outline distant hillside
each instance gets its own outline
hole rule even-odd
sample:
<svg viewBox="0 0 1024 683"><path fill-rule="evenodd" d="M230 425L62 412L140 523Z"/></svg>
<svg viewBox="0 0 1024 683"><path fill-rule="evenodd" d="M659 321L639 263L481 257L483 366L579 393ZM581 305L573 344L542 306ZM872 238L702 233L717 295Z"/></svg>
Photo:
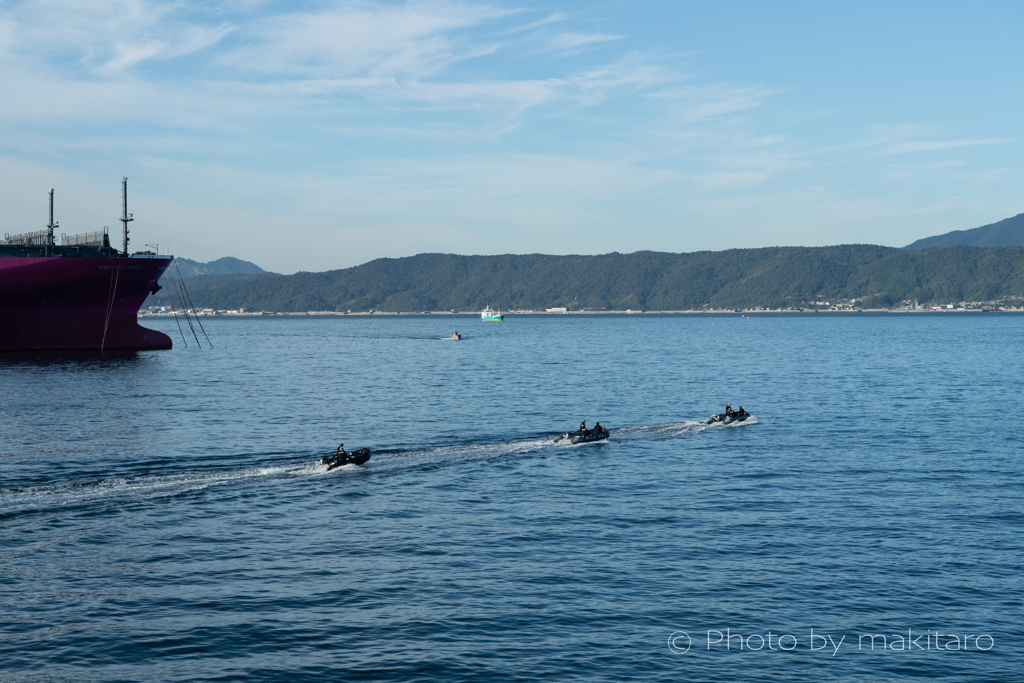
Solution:
<svg viewBox="0 0 1024 683"><path fill-rule="evenodd" d="M319 273L199 276L189 281L188 287L196 306L223 309L243 308L272 311L348 310L361 311L481 310L486 305L508 309L540 309L559 306L596 310L623 309L677 310L702 308L783 307L814 300L864 298L863 307L884 307L906 299L925 302L986 301L1024 291L1024 247L985 248L957 247L912 251L869 245L847 245L816 248L786 247L678 254L653 252L583 256L517 255L471 256L424 254L406 258L381 258L353 268Z"/></svg>
<svg viewBox="0 0 1024 683"><path fill-rule="evenodd" d="M199 262L184 258L178 257L176 261L182 277L189 278L204 275L242 274L261 274L267 272L258 266L250 262L231 257L225 257L206 263Z"/></svg>
<svg viewBox="0 0 1024 683"><path fill-rule="evenodd" d="M921 239L903 248L910 250L924 249L932 247L945 247L961 245L979 247L1020 246L1024 245L1024 213L992 224L973 229L954 231L941 235Z"/></svg>

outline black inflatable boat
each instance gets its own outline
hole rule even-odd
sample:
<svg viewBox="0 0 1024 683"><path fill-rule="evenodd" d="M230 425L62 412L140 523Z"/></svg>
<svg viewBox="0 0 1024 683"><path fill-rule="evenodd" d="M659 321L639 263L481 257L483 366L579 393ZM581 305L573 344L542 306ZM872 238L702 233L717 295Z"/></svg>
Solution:
<svg viewBox="0 0 1024 683"><path fill-rule="evenodd" d="M328 465L328 472L336 468L351 464L362 465L370 459L370 451L366 448L362 448L355 451L323 458L320 460L320 464Z"/></svg>
<svg viewBox="0 0 1024 683"><path fill-rule="evenodd" d="M556 443L565 440L569 440L573 444L587 443L609 439L609 432L606 428L600 435L595 435L592 431L585 435L579 431L561 435L554 440Z"/></svg>
<svg viewBox="0 0 1024 683"><path fill-rule="evenodd" d="M705 423L708 424L713 424L720 423L726 425L736 422L742 422L749 418L750 414L744 410L745 411L735 413L728 415L724 413L711 416Z"/></svg>

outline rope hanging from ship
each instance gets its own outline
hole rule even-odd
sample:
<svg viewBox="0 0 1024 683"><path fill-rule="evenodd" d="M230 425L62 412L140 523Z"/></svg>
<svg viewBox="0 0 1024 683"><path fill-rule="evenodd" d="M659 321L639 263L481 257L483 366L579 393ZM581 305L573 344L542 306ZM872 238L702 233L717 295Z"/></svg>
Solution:
<svg viewBox="0 0 1024 683"><path fill-rule="evenodd" d="M180 266L179 268L176 258L174 261L175 268L178 274L179 281L193 313L199 326L211 348L213 348L212 342L209 338L196 311L194 304L191 299L180 272Z"/></svg>
<svg viewBox="0 0 1024 683"><path fill-rule="evenodd" d="M167 296L171 311L182 339L183 344L187 349L187 340L183 332L177 312L177 305L174 297L172 293L176 291L175 286L171 286L164 290ZM157 305L159 306L162 300L163 294L161 294L157 301ZM168 279L173 279L169 275Z"/></svg>
<svg viewBox="0 0 1024 683"><path fill-rule="evenodd" d="M109 326L110 319L114 302L116 296L117 284L119 279L120 269L115 267L112 271L112 288L108 288L108 302L105 316L105 320L103 336L101 341L100 352L102 353L105 347L105 342Z"/></svg>
<svg viewBox="0 0 1024 683"><path fill-rule="evenodd" d="M180 334L184 347L188 349L187 339L184 334L177 313L179 302L184 313L185 309L184 303L181 300L180 293L175 285L171 284L169 287L164 289L169 301L171 312L174 318ZM157 304L159 305L164 295L157 299ZM177 302L173 293L179 294ZM168 275L169 280L173 280L172 276Z"/></svg>
<svg viewBox="0 0 1024 683"><path fill-rule="evenodd" d="M195 316L195 312L189 309L185 302L184 289L183 281L180 276L180 270L178 274L179 275L178 282L176 283L179 300L181 304L185 319L194 337L196 342L200 349L202 348L192 322L191 318Z"/></svg>
<svg viewBox="0 0 1024 683"><path fill-rule="evenodd" d="M184 346L187 348L187 341L184 335L175 308L174 301L171 297L171 305L172 313L175 319L181 335Z"/></svg>

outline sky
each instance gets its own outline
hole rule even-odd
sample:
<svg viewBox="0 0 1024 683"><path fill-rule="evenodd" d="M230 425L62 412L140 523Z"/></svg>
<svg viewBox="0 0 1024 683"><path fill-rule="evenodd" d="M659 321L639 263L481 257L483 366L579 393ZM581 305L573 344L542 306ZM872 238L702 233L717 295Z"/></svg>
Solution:
<svg viewBox="0 0 1024 683"><path fill-rule="evenodd" d="M1024 2L667 2L651 0L571 2L322 2L89 0L0 2L0 233L41 229L47 221L47 190L54 187L58 234L109 228L120 244L120 180L129 177L132 251L148 245L202 262L233 255L275 272L322 271L424 252L590 254L647 250L682 252L754 247L864 243L903 246L922 237L984 225L1024 212Z"/></svg>

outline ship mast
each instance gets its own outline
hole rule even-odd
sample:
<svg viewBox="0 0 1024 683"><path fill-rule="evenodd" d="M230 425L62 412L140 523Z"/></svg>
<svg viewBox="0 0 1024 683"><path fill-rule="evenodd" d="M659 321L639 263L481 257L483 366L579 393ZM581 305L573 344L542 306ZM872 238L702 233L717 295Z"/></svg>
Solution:
<svg viewBox="0 0 1024 683"><path fill-rule="evenodd" d="M47 240L47 256L53 256L54 236L54 228L58 227L53 218L54 188L49 188L49 221L46 227L48 231Z"/></svg>
<svg viewBox="0 0 1024 683"><path fill-rule="evenodd" d="M119 220L123 223L123 255L128 257L129 236L128 223L134 220L133 215L127 212L127 177L123 177L122 184L122 201L123 209L122 216ZM51 192L51 202L52 200L52 190Z"/></svg>

